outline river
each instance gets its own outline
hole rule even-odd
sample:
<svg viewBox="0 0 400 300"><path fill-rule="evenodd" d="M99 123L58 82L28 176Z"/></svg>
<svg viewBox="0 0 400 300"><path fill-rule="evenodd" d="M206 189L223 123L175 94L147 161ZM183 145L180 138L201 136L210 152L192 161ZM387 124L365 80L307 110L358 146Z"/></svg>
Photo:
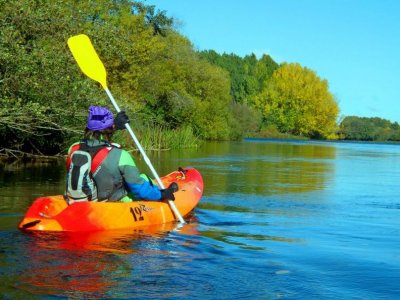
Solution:
<svg viewBox="0 0 400 300"><path fill-rule="evenodd" d="M64 186L64 163L33 165L8 165L0 170L0 299L395 299L400 297L400 145L389 144L259 140L250 139L239 142L207 143L198 149L149 153L150 158L159 174L165 174L178 167L194 166L202 173L205 184L204 196L187 224L180 228L172 224L125 232L110 232L86 234L32 234L19 231L16 226L36 196L62 194ZM143 161L136 157L140 170L147 171Z"/></svg>

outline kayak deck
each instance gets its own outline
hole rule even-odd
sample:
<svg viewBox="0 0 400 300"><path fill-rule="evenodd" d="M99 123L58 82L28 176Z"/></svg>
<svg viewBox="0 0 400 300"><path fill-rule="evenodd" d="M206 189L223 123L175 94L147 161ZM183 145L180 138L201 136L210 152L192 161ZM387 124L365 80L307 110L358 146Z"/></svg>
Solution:
<svg viewBox="0 0 400 300"><path fill-rule="evenodd" d="M174 215L167 201L135 201L126 203L118 202L79 202L68 205L62 195L37 198L28 210L18 226L19 229L30 231L67 231L71 232L82 231L94 231L124 229L160 224L171 222L176 220ZM175 205L182 216L189 214L196 206L200 200L203 192L203 181L200 173L195 168L186 168L186 169L173 172L161 178L162 182L166 186L173 182L178 183L179 189L175 194Z"/></svg>

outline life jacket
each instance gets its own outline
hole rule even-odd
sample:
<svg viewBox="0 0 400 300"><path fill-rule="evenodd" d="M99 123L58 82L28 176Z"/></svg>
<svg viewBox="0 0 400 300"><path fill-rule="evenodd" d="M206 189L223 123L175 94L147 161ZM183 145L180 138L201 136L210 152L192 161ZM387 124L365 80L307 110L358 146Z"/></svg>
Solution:
<svg viewBox="0 0 400 300"><path fill-rule="evenodd" d="M72 146L72 147L67 159L67 177L65 197L69 204L82 201L103 201L108 199L113 189L112 179L107 169L107 168L101 166L101 164L107 156L113 147L111 144L104 144L92 147L88 146L86 140Z"/></svg>

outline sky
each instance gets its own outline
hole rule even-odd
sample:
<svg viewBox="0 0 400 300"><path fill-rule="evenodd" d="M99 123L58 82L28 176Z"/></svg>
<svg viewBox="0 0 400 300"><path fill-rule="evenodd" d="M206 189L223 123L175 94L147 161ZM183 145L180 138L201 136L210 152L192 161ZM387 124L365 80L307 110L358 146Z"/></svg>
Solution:
<svg viewBox="0 0 400 300"><path fill-rule="evenodd" d="M243 57L254 52L259 58L263 54L268 54L278 63L298 63L316 72L319 77L328 81L330 92L336 97L340 110L340 116L378 117L400 123L400 0L231 0L144 0L146 5L155 5L157 9L166 11L167 16L172 17L177 21L176 29L193 43L196 50L214 50L220 53L233 53Z"/></svg>

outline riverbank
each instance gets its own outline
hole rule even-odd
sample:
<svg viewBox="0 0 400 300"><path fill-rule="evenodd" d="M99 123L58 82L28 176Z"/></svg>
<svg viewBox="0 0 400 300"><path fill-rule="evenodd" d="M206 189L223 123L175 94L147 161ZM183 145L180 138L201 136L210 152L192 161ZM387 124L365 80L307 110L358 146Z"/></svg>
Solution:
<svg viewBox="0 0 400 300"><path fill-rule="evenodd" d="M169 151L181 149L193 149L201 147L206 141L200 139L194 136L190 129L171 131L166 131L161 128L152 129L148 127L137 136L146 152L152 152ZM54 155L46 155L23 152L19 150L0 148L0 166L13 165L40 164L53 163L59 161L65 161L66 154L59 153ZM371 144L394 145L400 145L400 141L373 141L351 140L313 140L305 137L282 133L272 130L266 130L250 134L242 139L244 140L273 140L285 142L288 141L314 141L332 143L350 143ZM127 132L118 132L115 140L130 152L139 152Z"/></svg>

